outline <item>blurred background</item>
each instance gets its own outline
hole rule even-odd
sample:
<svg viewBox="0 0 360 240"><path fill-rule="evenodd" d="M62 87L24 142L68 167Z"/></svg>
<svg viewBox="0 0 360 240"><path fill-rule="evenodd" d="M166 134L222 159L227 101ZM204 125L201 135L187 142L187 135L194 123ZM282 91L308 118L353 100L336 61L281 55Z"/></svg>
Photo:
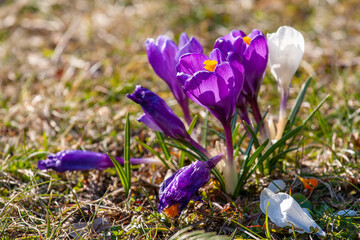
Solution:
<svg viewBox="0 0 360 240"><path fill-rule="evenodd" d="M304 111L308 112L328 93L331 97L322 110L327 114L327 127L339 130L336 137L349 137L353 128L358 126L360 105L359 101L360 23L360 3L356 0L341 1L333 0L270 0L216 1L212 0L190 1L176 0L92 1L21 0L17 1L0 1L0 148L4 159L8 153L21 153L21 143L25 143L28 149L38 150L39 148L52 151L71 148L80 148L103 151L121 149L123 137L117 134L123 130L125 112L130 111L132 120L140 116L140 108L126 99L125 94L132 91L137 84L149 88L166 99L173 109L181 113L165 83L155 75L147 61L144 45L146 38L155 38L162 33L171 37L176 41L182 32L195 37L203 44L206 54L210 52L216 39L234 29L240 29L247 33L256 28L264 33L275 32L279 26L286 25L293 26L305 36L306 49L303 61L294 81L290 99L294 99L302 84L310 75L314 78L310 92L314 97L304 103ZM272 104L271 113L277 114L279 98L273 78L268 73L259 96L262 111ZM192 104L193 113L202 109ZM337 140L328 135L329 142ZM133 134L142 134L135 130Z"/></svg>

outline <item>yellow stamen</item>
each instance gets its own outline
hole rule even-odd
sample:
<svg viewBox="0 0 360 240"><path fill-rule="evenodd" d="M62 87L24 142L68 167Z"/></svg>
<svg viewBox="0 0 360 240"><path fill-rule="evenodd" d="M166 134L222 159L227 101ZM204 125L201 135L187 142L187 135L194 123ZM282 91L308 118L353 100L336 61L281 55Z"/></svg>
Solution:
<svg viewBox="0 0 360 240"><path fill-rule="evenodd" d="M215 60L206 60L202 63L205 64L204 69L205 69L209 71L213 72L217 64L217 61Z"/></svg>
<svg viewBox="0 0 360 240"><path fill-rule="evenodd" d="M178 210L179 204L180 203L177 203L165 209L164 210L163 212L168 216L171 218L173 218L177 216L179 216Z"/></svg>
<svg viewBox="0 0 360 240"><path fill-rule="evenodd" d="M250 44L251 40L251 38L247 36L243 37L244 42L248 45Z"/></svg>

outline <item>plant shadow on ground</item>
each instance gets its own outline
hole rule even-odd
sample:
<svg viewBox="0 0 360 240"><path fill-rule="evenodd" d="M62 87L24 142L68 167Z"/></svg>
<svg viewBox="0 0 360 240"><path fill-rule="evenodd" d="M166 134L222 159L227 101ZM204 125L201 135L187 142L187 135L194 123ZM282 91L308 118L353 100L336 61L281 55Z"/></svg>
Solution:
<svg viewBox="0 0 360 240"><path fill-rule="evenodd" d="M360 119L359 54L359 4L354 0L345 2L331 1L226 1L174 1L61 1L7 1L0 3L0 75L0 237L4 239L141 239L168 238L177 233L185 239L197 229L237 238L265 238L265 217L259 209L259 193L272 179L283 179L294 196L298 196L300 202L312 210L314 219L326 233L328 239L357 239L360 226L359 217L335 217L334 212L350 208L360 212L359 154L360 150L359 123ZM279 160L272 175L264 177L257 172L249 180L239 198L232 200L219 190L218 183L213 179L201 189L204 202L191 202L179 219L171 219L157 212L157 191L167 172L165 167L133 166L131 194L128 199L115 170L63 173L37 171L36 162L45 158L48 153L66 149L80 149L110 153L115 156L123 156L125 116L129 111L131 122L131 157L153 157L135 139L151 144L161 153L160 146L155 143L156 135L134 120L141 114L140 108L126 99L125 95L140 84L159 94L180 115L180 110L167 87L153 72L148 63L143 44L146 38L166 34L176 39L184 31L198 38L208 53L216 38L235 28L249 32L255 27L264 32L273 32L281 25L291 25L300 30L305 37L306 47L304 59L293 81L289 105L293 104L302 84L309 75L313 79L294 126L299 126L303 120L326 95L331 95L321 109L305 127L294 145L299 149ZM270 104L270 114L277 115L279 98L274 79L267 73L260 91L260 103L263 113ZM273 239L295 238L288 231L269 223ZM319 179L319 184L313 191L305 190L297 176ZM208 150L215 147L216 134L209 133L207 137ZM192 114L204 115L204 110L192 103ZM215 119L209 117L209 127L221 131ZM296 233L296 239L308 239L309 235ZM178 151L174 148L170 154L174 160L178 158ZM214 236L198 232L197 238ZM187 231L177 232L189 226Z"/></svg>

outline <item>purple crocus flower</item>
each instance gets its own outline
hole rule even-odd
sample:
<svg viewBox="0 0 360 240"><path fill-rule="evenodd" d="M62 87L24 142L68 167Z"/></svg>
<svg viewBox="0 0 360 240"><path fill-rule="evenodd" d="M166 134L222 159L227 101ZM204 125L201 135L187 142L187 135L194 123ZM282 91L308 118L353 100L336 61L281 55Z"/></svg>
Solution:
<svg viewBox="0 0 360 240"><path fill-rule="evenodd" d="M127 97L136 103L140 104L144 112L144 114L137 120L144 123L148 127L152 129L163 133L168 136L183 142L189 143L202 152L205 156L210 157L209 153L190 137L190 136L187 132L183 123L174 113L164 100L157 95L151 91L138 85L135 90L133 94L127 94Z"/></svg>
<svg viewBox="0 0 360 240"><path fill-rule="evenodd" d="M256 121L259 125L262 119L257 100L259 90L261 86L266 68L268 59L268 48L265 36L261 31L254 29L248 36L240 30L235 30L223 37L220 37L215 43L214 48L218 48L223 54L231 54L235 52L239 54L245 69L245 80L243 90L243 97L240 97L237 103L237 106L239 110L240 117L251 126L250 123L247 112L247 105L250 104ZM264 136L266 130L262 128L261 131Z"/></svg>
<svg viewBox="0 0 360 240"><path fill-rule="evenodd" d="M226 165L228 180L225 179L227 187L226 191L231 195L235 187L236 183L236 170L233 161L233 147L231 127L231 121L235 113L236 104L243 87L244 79L244 68L238 54L233 52L225 55L218 49L214 49L209 56L201 54L186 54L181 57L178 66L177 64L178 78L179 82L183 84L184 91L190 99L209 110L223 125L226 141L227 154Z"/></svg>
<svg viewBox="0 0 360 240"><path fill-rule="evenodd" d="M239 54L245 69L245 79L243 91L248 98L253 97L257 97L264 75L265 70L267 65L268 55L268 49L266 39L262 32L256 29L254 29L248 36L240 30L235 30L230 33L229 34L219 38L215 43L214 48L218 48L223 54L228 54L232 52L235 52Z"/></svg>
<svg viewBox="0 0 360 240"><path fill-rule="evenodd" d="M214 49L210 54L209 57L203 54L187 54L182 56L177 67L179 82L183 84L184 91L190 99L209 110L222 124L226 124L231 121L232 117L235 113L236 103L243 86L244 78L243 79L244 69L235 54L229 56L228 59L218 49Z"/></svg>
<svg viewBox="0 0 360 240"><path fill-rule="evenodd" d="M100 170L104 170L110 167L114 167L113 163L107 154L96 152L76 150L63 150L65 151L60 151L55 154L50 154L46 160L38 161L38 168L41 170L45 170L52 169L58 172L71 171L80 171L96 169ZM161 164L161 161L153 159L131 158L130 161L131 164L140 164L144 163L149 164ZM114 157L120 164L124 164L124 158Z"/></svg>
<svg viewBox="0 0 360 240"><path fill-rule="evenodd" d="M198 193L199 188L205 185L209 181L210 177L211 169L215 167L218 162L223 158L221 154L214 157L207 161L198 161L188 166L182 168L176 171L172 176L168 178L161 184L159 192L159 205L158 209L160 213L163 211L170 217L179 216L184 208L186 207L190 200L199 201L202 199Z"/></svg>
<svg viewBox="0 0 360 240"><path fill-rule="evenodd" d="M145 42L145 46L148 58L148 59L156 74L161 78L167 83L175 98L178 102L182 109L184 113L185 118L188 124L191 124L191 119L188 106L188 99L185 94L181 86L178 82L176 78L176 65L179 59L183 54L190 53L202 53L203 49L201 45L197 39L193 37L190 40L186 33L182 33L179 40L179 47L170 39L166 36L159 36L156 41L152 38L148 38Z"/></svg>

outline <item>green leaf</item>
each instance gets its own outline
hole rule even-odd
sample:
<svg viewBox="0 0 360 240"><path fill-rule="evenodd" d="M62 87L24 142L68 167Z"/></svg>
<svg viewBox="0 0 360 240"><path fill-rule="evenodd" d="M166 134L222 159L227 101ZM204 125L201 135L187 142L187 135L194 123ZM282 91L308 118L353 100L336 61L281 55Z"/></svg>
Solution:
<svg viewBox="0 0 360 240"><path fill-rule="evenodd" d="M190 136L196 124L198 119L198 115L195 115L195 116L190 124L188 131L187 131Z"/></svg>
<svg viewBox="0 0 360 240"><path fill-rule="evenodd" d="M303 85L296 99L295 104L290 113L288 119L288 123L286 127L286 129L291 129L291 128L293 125L296 117L300 108L306 93L306 91L311 82L312 78L310 76L305 83Z"/></svg>
<svg viewBox="0 0 360 240"><path fill-rule="evenodd" d="M162 133L156 131L157 141L158 139L157 143L158 142L165 156L165 158L166 160L170 160L171 157L170 152L166 145L164 143L164 138Z"/></svg>
<svg viewBox="0 0 360 240"><path fill-rule="evenodd" d="M130 182L129 184L128 179L124 170L121 165L111 154L107 153L107 154L112 161L114 165L118 175L125 190L126 197L127 196L128 196L130 188Z"/></svg>
<svg viewBox="0 0 360 240"><path fill-rule="evenodd" d="M161 157L159 153L158 153L151 147L142 141L138 138L135 138L135 139L138 143L149 151L154 155L160 159L167 169L170 169L169 165L168 165L166 160Z"/></svg>
<svg viewBox="0 0 360 240"><path fill-rule="evenodd" d="M266 235L267 239L271 239L270 240L272 239L270 234L268 222L268 210L270 202L271 201L268 201L266 211L266 221L265 219L266 225Z"/></svg>
<svg viewBox="0 0 360 240"><path fill-rule="evenodd" d="M255 132L252 129L245 121L244 123L245 127L246 127L248 132L249 132L252 137L254 146L256 147L254 148L258 148L260 145L258 140L256 136L257 133L259 128L257 128ZM259 125L260 127L260 124Z"/></svg>
<svg viewBox="0 0 360 240"><path fill-rule="evenodd" d="M331 95L327 95L317 106L305 120L302 124L302 126L306 125L307 123L314 115L320 108L329 97Z"/></svg>
<svg viewBox="0 0 360 240"><path fill-rule="evenodd" d="M251 175L252 174L248 174L249 172L250 167L254 164L256 159L260 156L262 152L266 147L268 144L269 140L266 140L262 145L258 147L252 155L251 157L247 157L244 161L241 166L238 182L234 192L234 196L238 196L240 193L247 180Z"/></svg>
<svg viewBox="0 0 360 240"><path fill-rule="evenodd" d="M124 165L125 173L127 180L128 183L130 188L131 180L131 175L130 156L130 126L129 113L127 113L126 116L125 133L124 158Z"/></svg>

